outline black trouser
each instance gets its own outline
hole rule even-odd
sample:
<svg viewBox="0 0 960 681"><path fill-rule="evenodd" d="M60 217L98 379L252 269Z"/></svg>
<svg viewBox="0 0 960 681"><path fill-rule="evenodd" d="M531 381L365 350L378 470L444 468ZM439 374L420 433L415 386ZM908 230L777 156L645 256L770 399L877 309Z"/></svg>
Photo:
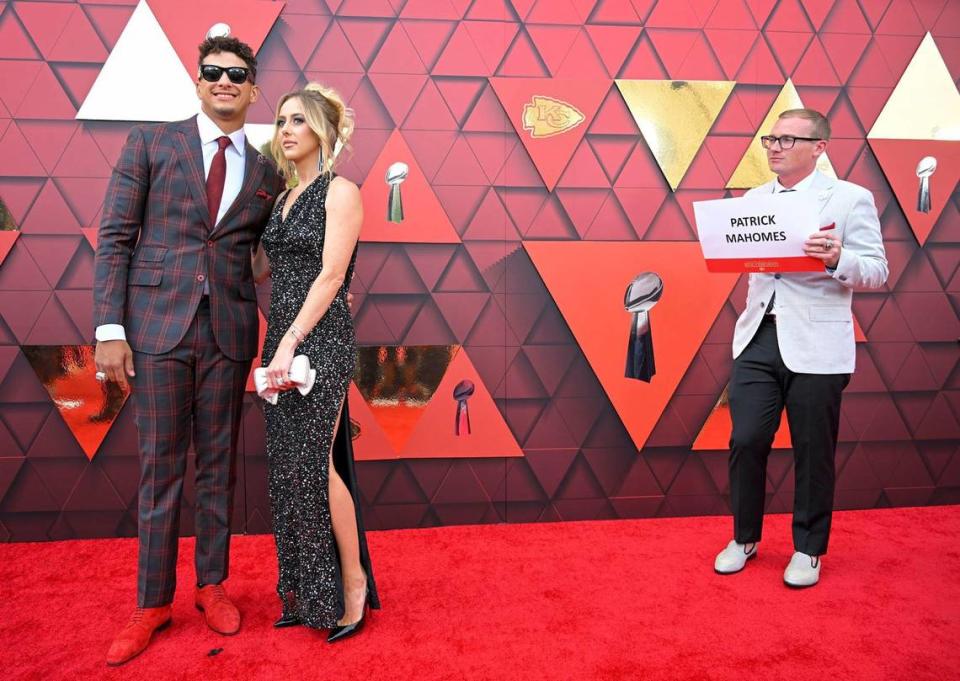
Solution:
<svg viewBox="0 0 960 681"><path fill-rule="evenodd" d="M729 391L730 408L733 425L730 447L731 506L733 511L735 541L744 544L761 540L766 484L766 466L774 437L780 424L782 409L786 408L795 458L795 493L793 519L793 539L795 550L811 555L821 555L827 552L835 484L835 452L838 435L842 392L851 377L847 374L811 374L795 373L786 367L781 357L777 340L777 328L772 316L766 316L748 346L735 361Z"/></svg>

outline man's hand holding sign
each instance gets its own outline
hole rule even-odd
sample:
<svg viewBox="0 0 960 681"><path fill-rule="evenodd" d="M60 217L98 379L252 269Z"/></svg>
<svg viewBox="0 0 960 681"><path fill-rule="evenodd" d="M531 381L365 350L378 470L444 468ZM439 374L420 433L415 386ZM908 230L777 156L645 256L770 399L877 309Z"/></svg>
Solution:
<svg viewBox="0 0 960 681"><path fill-rule="evenodd" d="M831 224L822 228L817 232L811 235L804 243L804 251L808 256L820 260L828 269L835 269L839 262L842 246L841 242L833 237L827 230L833 230L835 225Z"/></svg>

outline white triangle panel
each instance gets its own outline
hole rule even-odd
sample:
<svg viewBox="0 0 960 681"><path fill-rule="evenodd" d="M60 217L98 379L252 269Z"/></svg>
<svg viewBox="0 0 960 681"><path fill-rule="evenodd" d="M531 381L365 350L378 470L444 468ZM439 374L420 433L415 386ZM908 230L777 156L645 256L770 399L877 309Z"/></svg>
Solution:
<svg viewBox="0 0 960 681"><path fill-rule="evenodd" d="M145 1L140 0L76 116L80 120L98 120L164 122L185 119L200 110L195 86L157 20Z"/></svg>

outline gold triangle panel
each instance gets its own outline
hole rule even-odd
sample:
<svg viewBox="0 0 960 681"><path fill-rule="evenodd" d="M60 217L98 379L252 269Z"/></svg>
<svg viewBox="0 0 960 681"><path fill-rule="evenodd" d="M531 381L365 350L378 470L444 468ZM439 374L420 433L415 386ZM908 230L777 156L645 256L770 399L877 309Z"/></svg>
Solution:
<svg viewBox="0 0 960 681"><path fill-rule="evenodd" d="M760 137L768 133L781 113L786 110L804 107L794 84L788 79L758 129L751 144L740 161L732 176L726 184L726 188L752 188L773 180L776 175L768 168L766 153L760 142ZM826 152L819 157L817 169L835 179L836 174Z"/></svg>
<svg viewBox="0 0 960 681"><path fill-rule="evenodd" d="M633 117L671 188L676 190L731 93L736 83L728 81L616 80L616 83Z"/></svg>

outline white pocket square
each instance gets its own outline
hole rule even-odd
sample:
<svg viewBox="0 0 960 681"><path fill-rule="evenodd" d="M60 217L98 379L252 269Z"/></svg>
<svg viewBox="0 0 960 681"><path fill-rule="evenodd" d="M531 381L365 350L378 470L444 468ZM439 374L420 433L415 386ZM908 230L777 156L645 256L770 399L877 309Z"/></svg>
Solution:
<svg viewBox="0 0 960 681"><path fill-rule="evenodd" d="M311 391L316 379L316 370L310 367L309 358L305 355L296 355L293 360L288 375L292 384L302 395L306 395ZM279 391L269 388L265 366L255 369L253 375L255 387L259 396L273 405L277 404Z"/></svg>

